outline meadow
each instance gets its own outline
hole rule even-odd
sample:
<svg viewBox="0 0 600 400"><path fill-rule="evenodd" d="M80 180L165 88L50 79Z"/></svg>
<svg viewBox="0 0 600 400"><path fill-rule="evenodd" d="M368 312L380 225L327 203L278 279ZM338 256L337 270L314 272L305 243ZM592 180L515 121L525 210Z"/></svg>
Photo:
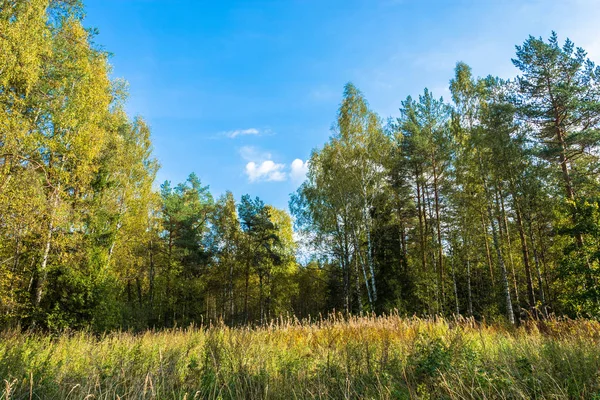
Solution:
<svg viewBox="0 0 600 400"><path fill-rule="evenodd" d="M338 399L365 398L403 399L600 399L600 323L588 320L553 319L526 323L513 327L500 323L482 323L469 319L431 319L405 318L393 314L388 316L334 317L313 321L280 320L265 326L232 328L225 326L194 327L137 333L121 332L99 335L83 332L68 332L53 336L6 331L0 336L0 381L4 383L0 399L287 399L299 398Z"/></svg>

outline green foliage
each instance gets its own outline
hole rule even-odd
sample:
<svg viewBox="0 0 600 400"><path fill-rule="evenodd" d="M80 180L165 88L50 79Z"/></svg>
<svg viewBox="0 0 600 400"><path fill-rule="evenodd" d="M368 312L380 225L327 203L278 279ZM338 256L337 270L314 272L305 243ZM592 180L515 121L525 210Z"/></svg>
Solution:
<svg viewBox="0 0 600 400"><path fill-rule="evenodd" d="M586 238L582 246L578 246L576 241L572 241L565 247L559 270L564 283L570 294L562 299L570 309L571 313L596 318L600 315L600 225L600 199L596 198L587 199L579 198L573 203L568 203L565 208L567 208L566 214L571 216L571 219L559 228L559 233L570 238L575 238L580 235Z"/></svg>

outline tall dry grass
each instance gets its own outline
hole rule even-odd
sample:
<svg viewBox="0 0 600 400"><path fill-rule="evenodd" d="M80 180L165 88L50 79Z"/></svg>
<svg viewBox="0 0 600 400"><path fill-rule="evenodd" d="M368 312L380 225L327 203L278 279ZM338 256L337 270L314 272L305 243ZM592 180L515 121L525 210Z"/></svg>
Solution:
<svg viewBox="0 0 600 400"><path fill-rule="evenodd" d="M97 337L89 333L66 333L57 337L7 332L0 335L0 380L3 384L0 399L280 399L308 398L329 399L370 398L405 399L600 399L600 323L586 320L555 320L527 323L516 329L496 324L482 324L466 319L455 320L406 318L391 315L344 318L334 317L317 321L279 321L268 326L253 328L231 328L224 326L154 331L137 334L122 332Z"/></svg>

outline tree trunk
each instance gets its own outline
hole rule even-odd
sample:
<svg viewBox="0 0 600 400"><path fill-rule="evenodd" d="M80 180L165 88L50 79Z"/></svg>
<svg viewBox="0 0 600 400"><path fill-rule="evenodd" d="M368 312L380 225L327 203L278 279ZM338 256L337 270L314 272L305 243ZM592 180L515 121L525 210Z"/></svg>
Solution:
<svg viewBox="0 0 600 400"><path fill-rule="evenodd" d="M567 152L567 148L563 132L560 128L558 120L555 121L556 127L556 136L560 146L559 160L564 182L566 194L569 200L574 201L575 199L575 195L569 170Z"/></svg>
<svg viewBox="0 0 600 400"><path fill-rule="evenodd" d="M153 252L153 243L151 238L149 244L149 272L148 270L149 278L149 290L148 294L149 300L149 312L150 320L154 321L153 320L154 306L154 288L155 270Z"/></svg>
<svg viewBox="0 0 600 400"><path fill-rule="evenodd" d="M48 229L40 268L39 273L36 280L35 297L35 305L36 307L40 305L43 294L43 287L47 278L47 268L48 262L51 246L52 236L54 228L54 217L55 209L58 203L58 194L56 194L56 200L54 200L54 204L50 214L50 220L48 224Z"/></svg>
<svg viewBox="0 0 600 400"><path fill-rule="evenodd" d="M424 215L424 210L422 211L421 198L420 175L417 170L416 176L415 174L416 179L417 201L417 206L419 225L419 238L422 266L422 270L424 274L426 270L426 262L425 241Z"/></svg>
<svg viewBox="0 0 600 400"><path fill-rule="evenodd" d="M442 305L445 304L445 290L444 283L445 275L444 270L443 255L443 251L441 229L440 208L439 193L438 182L437 167L434 159L433 161L434 195L437 232L438 250L439 276L441 295L441 299Z"/></svg>
<svg viewBox="0 0 600 400"><path fill-rule="evenodd" d="M360 251L360 248L356 233L357 232L353 229L354 244L355 250L355 262L360 261L362 268L363 275L368 296L369 305L372 311L373 309L373 296L372 298L369 282L366 271L365 264ZM358 270L358 266L356 264L357 283L359 274ZM360 289L360 285L358 282L356 287L357 291ZM362 313L362 303L359 307ZM360 294L358 294L358 295L360 299Z"/></svg>
<svg viewBox="0 0 600 400"><path fill-rule="evenodd" d="M510 292L508 280L508 276L506 268L503 257L501 253L500 247L498 239L498 235L496 230L495 223L492 218L491 211L488 205L488 211L490 218L491 223L493 240L496 251L498 262L501 272L501 276L503 284L504 294L506 303L507 313L508 319L511 324L515 324L515 319L514 314Z"/></svg>
<svg viewBox="0 0 600 400"><path fill-rule="evenodd" d="M469 316L473 318L473 310L472 295L471 278L470 261L467 255L467 262L466 260L467 270L467 275L468 295L468 308Z"/></svg>
<svg viewBox="0 0 600 400"><path fill-rule="evenodd" d="M515 210L518 230L521 243L521 247L526 276L528 298L530 309L534 311L535 305L535 299L532 281L531 271L528 246L525 234L523 225L521 212L520 208L515 198Z"/></svg>
<svg viewBox="0 0 600 400"><path fill-rule="evenodd" d="M457 285L454 264L454 258L452 258L452 267L451 265L452 271L452 276L454 292L455 300L456 311L456 315L460 315L460 310Z"/></svg>
<svg viewBox="0 0 600 400"><path fill-rule="evenodd" d="M515 299L518 306L520 309L520 299L519 292L518 283L515 270L515 266L511 250L512 249L510 233L507 216L505 209L504 196L501 187L497 187L498 197L500 201L501 210L505 236L506 236L507 250L515 291Z"/></svg>
<svg viewBox="0 0 600 400"><path fill-rule="evenodd" d="M229 291L228 295L229 305L230 318L230 322L233 326L234 320L234 283L233 279L234 271L234 264L230 259L229 278Z"/></svg>
<svg viewBox="0 0 600 400"><path fill-rule="evenodd" d="M509 236L508 232L504 232L503 225L503 219L501 213L503 214L504 211L500 200L502 196L498 187L497 182L494 186L494 194L495 204L496 218L498 225L499 236L500 244L500 251L502 252L503 245L502 244L503 238L506 236L509 241ZM519 304L520 304L516 276L514 269L514 265L512 262L512 257L510 254L510 242L508 241L509 246L508 250L509 258L513 280L513 283L515 291L515 298L517 306L517 309L520 309Z"/></svg>
<svg viewBox="0 0 600 400"><path fill-rule="evenodd" d="M245 275L245 285L244 306L244 316L245 322L247 325L249 318L248 302L249 292L249 288L250 268L249 261L246 262Z"/></svg>
<svg viewBox="0 0 600 400"><path fill-rule="evenodd" d="M360 290L360 276L358 268L358 262L356 258L354 258L355 274L355 285L356 297L358 306L358 310L359 314L362 314L363 310L363 306L362 301ZM368 280L365 281L368 287ZM370 293L369 295L369 301L370 299ZM366 275L365 274L365 278L366 280Z"/></svg>
<svg viewBox="0 0 600 400"><path fill-rule="evenodd" d="M491 252L489 246L488 240L488 236L486 224L485 217L483 212L481 212L481 221L482 231L484 238L487 259L492 287L493 289L495 286L495 278L494 276L492 263L491 256Z"/></svg>
<svg viewBox="0 0 600 400"><path fill-rule="evenodd" d="M351 290L351 274L349 242L348 233L345 229L344 234L344 241L343 256L345 275L345 286L346 308L346 315L349 315L352 309L351 298L352 297ZM344 224L345 228L347 225L345 222Z"/></svg>
<svg viewBox="0 0 600 400"><path fill-rule="evenodd" d="M263 293L263 276L262 272L259 272L259 305L260 321L261 325L264 324L264 314Z"/></svg>
<svg viewBox="0 0 600 400"><path fill-rule="evenodd" d="M371 227L371 222L369 205L367 199L367 195L366 188L363 184L363 198L364 202L363 207L363 215L365 226L365 230L367 241L367 260L369 267L371 282L371 289L372 297L371 306L373 306L373 302L377 301L376 276L375 278L374 264L372 254Z"/></svg>
<svg viewBox="0 0 600 400"><path fill-rule="evenodd" d="M567 147L564 133L560 127L560 122L556 107L554 107L556 116L555 119L556 137L560 146L559 160L563 178L567 199L574 203L575 200L575 194L569 169L569 162L567 154ZM575 237L578 248L582 248L584 244L583 235L577 231ZM589 260L585 260L588 268L588 284L593 284L591 277L591 266Z"/></svg>
<svg viewBox="0 0 600 400"><path fill-rule="evenodd" d="M432 265L434 269L434 273L436 284L435 296L436 308L436 313L443 312L443 305L441 299L441 293L440 286L441 288L440 276L439 272L438 263L436 259L436 252L433 247L430 249L431 253ZM428 226L426 223L426 229L430 229L431 239L431 243L436 243L434 228L432 222L434 213L432 208L431 199L426 184L423 189L423 204L426 204L429 214L429 219L430 223Z"/></svg>
<svg viewBox="0 0 600 400"><path fill-rule="evenodd" d="M496 252L498 263L500 270L506 304L508 321L512 324L515 324L515 319L510 290L510 286L508 280L508 276L501 250L497 230L493 216L492 209L490 202L491 200L485 174L482 160L480 155L479 161L482 183L485 195L487 213L491 225L493 242Z"/></svg>
<svg viewBox="0 0 600 400"><path fill-rule="evenodd" d="M406 234L404 225L401 221L400 228L400 239L402 259L402 265L404 273L407 273L407 263L408 257L407 253Z"/></svg>
<svg viewBox="0 0 600 400"><path fill-rule="evenodd" d="M543 285L542 275L540 270L539 259L537 251L530 219L529 220L529 231L533 253L537 276L539 293L542 308L542 312L545 317L548 317L548 313L545 296Z"/></svg>

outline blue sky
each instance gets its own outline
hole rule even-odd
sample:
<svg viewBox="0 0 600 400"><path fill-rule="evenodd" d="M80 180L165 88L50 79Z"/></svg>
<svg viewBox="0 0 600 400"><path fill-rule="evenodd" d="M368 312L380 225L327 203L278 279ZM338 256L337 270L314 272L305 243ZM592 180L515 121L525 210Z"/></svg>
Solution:
<svg viewBox="0 0 600 400"><path fill-rule="evenodd" d="M517 75L511 61L515 47L530 35L547 37L555 29L562 41L567 36L586 50L593 61L600 62L600 1L590 0L537 1L469 0L319 0L238 1L216 0L86 0L86 25L100 30L96 42L112 53L113 76L125 78L130 84L129 114L142 116L151 125L155 154L162 166L156 181L182 182L194 171L216 196L230 189L238 199L246 192L280 208L286 208L289 196L301 182L306 161L312 150L327 142L345 82L352 81L363 91L373 109L384 118L397 116L400 103L408 95L418 95L426 86L437 96L449 98L448 83L457 60L467 62L479 77L490 74L508 78Z"/></svg>

